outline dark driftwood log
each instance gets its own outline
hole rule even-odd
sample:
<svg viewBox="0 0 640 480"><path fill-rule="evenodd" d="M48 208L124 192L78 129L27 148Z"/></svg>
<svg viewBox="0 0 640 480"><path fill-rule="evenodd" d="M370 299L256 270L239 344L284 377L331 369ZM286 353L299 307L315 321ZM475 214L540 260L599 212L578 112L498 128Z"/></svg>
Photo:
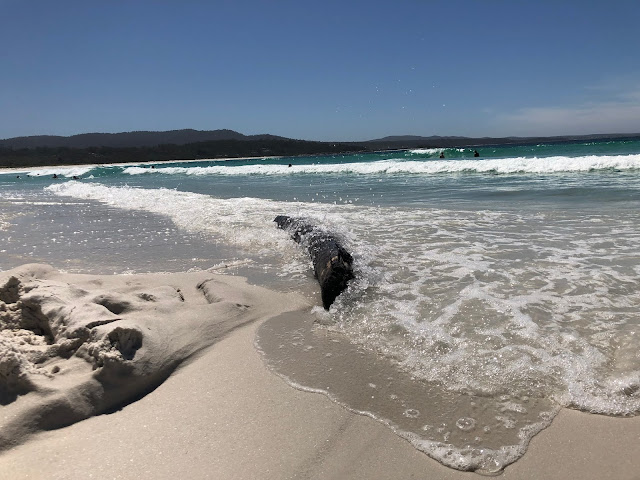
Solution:
<svg viewBox="0 0 640 480"><path fill-rule="evenodd" d="M346 289L348 281L354 278L352 265L353 261L352 256L344 249L333 235L322 231L306 220L287 216L277 216L274 220L280 228L288 231L296 242L306 247L313 262L315 275L320 285L323 305L325 309L329 308L339 294Z"/></svg>

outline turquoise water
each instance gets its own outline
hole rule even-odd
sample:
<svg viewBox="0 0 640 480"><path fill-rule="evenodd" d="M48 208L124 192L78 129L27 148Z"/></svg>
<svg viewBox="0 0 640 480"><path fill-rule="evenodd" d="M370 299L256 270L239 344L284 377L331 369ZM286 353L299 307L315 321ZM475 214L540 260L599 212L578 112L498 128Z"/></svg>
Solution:
<svg viewBox="0 0 640 480"><path fill-rule="evenodd" d="M637 173L640 168L640 139L630 140L514 146L479 146L480 158L473 158L474 148L454 149L419 149L404 151L336 156L320 156L239 160L174 162L150 165L51 168L23 172L19 179L12 175L0 175L0 185L22 189L43 185L57 172L64 180L76 175L87 181L112 186L130 185L145 188L165 188L229 198L248 196L272 200L379 205L407 205L428 202L440 205L480 202L490 207L507 199L521 202L518 207L527 207L528 203L573 203L589 200L596 191L600 201L634 201L638 199ZM442 152L446 159L438 158Z"/></svg>
<svg viewBox="0 0 640 480"><path fill-rule="evenodd" d="M338 235L354 256L357 278L328 312L314 308L315 329L329 332L389 362L420 385L443 392L438 398L461 405L455 414L442 407L429 416L410 406L366 412L390 425L433 458L456 468L484 471L498 470L522 455L531 436L548 424L561 407L608 415L636 415L640 410L640 287L640 138L601 142L478 147L479 158L472 157L474 149L427 149L350 155L47 168L0 172L0 270L28 261L44 261L65 270L110 273L202 269L221 263L243 264L242 275L285 289L297 289L317 300L317 290L305 252L274 226L273 218L280 214L305 216ZM304 385L320 391L323 385Z"/></svg>

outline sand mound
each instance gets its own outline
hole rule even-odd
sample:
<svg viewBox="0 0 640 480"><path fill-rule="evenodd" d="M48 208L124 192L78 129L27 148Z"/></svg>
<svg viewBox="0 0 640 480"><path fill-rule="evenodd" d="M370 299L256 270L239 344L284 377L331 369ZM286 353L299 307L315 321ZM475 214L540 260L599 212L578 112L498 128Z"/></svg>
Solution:
<svg viewBox="0 0 640 480"><path fill-rule="evenodd" d="M247 285L243 279L203 272L185 274L105 276L73 275L62 274L47 265L26 265L0 274L0 401L4 415L0 422L0 450L22 442L28 435L39 430L58 428L97 414L113 411L143 396L158 386L183 362L239 326L301 305L301 300L291 295L283 295Z"/></svg>

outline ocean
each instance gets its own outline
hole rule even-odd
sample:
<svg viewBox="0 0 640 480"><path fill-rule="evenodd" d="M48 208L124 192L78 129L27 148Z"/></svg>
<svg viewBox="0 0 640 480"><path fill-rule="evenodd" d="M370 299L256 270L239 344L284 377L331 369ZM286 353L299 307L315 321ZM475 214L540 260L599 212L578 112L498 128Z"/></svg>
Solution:
<svg viewBox="0 0 640 480"><path fill-rule="evenodd" d="M168 162L152 164L95 165L0 171L0 271L26 263L45 262L63 271L89 273L140 273L217 269L278 290L300 292L318 306L298 317L284 316L264 324L255 343L270 367L295 387L326 394L348 409L377 418L431 457L453 468L494 474L523 455L530 439L549 424L562 407L592 414L634 416L640 409L640 138L587 142L487 146L458 149L420 149L347 155ZM337 236L353 256L356 277L328 311L322 309L308 254L272 222L276 215L302 216Z"/></svg>

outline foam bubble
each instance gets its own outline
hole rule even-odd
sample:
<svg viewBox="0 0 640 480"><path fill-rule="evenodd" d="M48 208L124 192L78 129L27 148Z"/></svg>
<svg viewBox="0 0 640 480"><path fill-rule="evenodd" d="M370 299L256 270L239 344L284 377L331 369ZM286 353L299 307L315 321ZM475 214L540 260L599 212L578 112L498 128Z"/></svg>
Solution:
<svg viewBox="0 0 640 480"><path fill-rule="evenodd" d="M456 426L461 430L466 431L470 431L474 429L476 425L476 420L470 417L461 417L463 418L459 418L456 422Z"/></svg>

